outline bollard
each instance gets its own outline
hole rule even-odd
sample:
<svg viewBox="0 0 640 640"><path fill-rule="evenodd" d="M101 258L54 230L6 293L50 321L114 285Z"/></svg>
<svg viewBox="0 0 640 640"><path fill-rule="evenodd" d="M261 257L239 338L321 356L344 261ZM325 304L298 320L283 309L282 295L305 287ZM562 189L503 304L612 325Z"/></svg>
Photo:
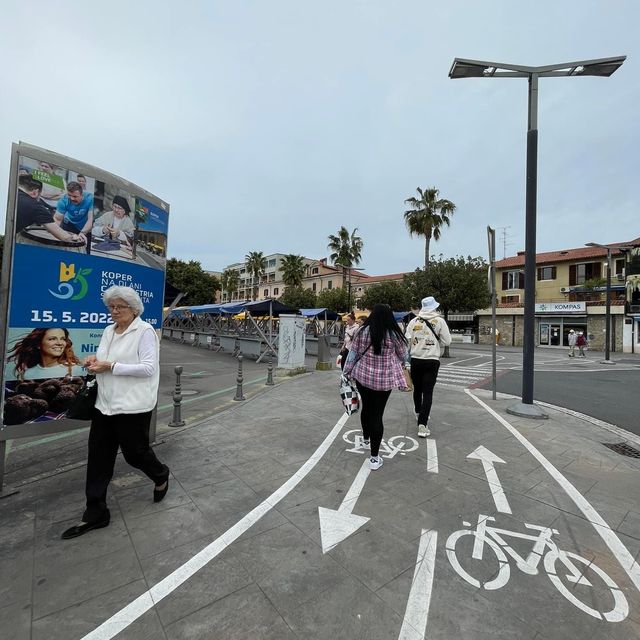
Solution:
<svg viewBox="0 0 640 640"><path fill-rule="evenodd" d="M273 375L272 353L270 351L267 367L267 378L266 385L270 386L274 386Z"/></svg>
<svg viewBox="0 0 640 640"><path fill-rule="evenodd" d="M235 401L242 401L246 399L243 395L243 387L242 389L243 381L243 376L242 365L243 357L241 352L237 357L238 361L238 366L237 385L235 397L232 399Z"/></svg>
<svg viewBox="0 0 640 640"><path fill-rule="evenodd" d="M183 370L183 366L176 366L174 370L176 374L176 383L173 398L174 402L173 411L173 417L171 421L168 425L170 427L181 427L185 425L185 421L181 419L181 404L182 398L180 377Z"/></svg>

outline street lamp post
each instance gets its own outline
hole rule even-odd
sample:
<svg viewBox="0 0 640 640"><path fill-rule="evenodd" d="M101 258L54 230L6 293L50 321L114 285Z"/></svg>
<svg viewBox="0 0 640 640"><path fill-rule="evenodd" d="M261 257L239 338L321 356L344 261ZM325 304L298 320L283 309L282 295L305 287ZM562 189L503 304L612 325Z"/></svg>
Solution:
<svg viewBox="0 0 640 640"><path fill-rule="evenodd" d="M589 242L584 244L586 246L603 248L607 250L606 281L606 300L605 323L605 357L601 364L606 364L610 365L617 364L610 357L611 331L611 263L612 247L593 242ZM630 247L626 246L615 246L614 249L622 251L627 251Z"/></svg>
<svg viewBox="0 0 640 640"><path fill-rule="evenodd" d="M455 58L448 76L453 79L466 78L528 78L528 119L526 165L525 260L525 282L522 393L521 402L507 408L507 412L518 416L539 419L548 417L533 401L534 378L535 321L536 234L537 162L538 131L537 126L538 94L538 80L542 77L611 76L623 63L627 56L580 61L535 67Z"/></svg>

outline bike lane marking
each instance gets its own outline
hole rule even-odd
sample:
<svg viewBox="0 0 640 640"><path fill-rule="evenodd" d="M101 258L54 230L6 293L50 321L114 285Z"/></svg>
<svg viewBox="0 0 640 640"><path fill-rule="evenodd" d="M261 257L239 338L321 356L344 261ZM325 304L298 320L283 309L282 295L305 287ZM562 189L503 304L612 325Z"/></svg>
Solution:
<svg viewBox="0 0 640 640"><path fill-rule="evenodd" d="M234 525L182 565L133 601L108 619L95 629L84 636L81 640L110 640L162 600L217 556L272 509L298 485L310 472L322 458L338 436L349 417L345 412L333 428L311 456L292 477Z"/></svg>
<svg viewBox="0 0 640 640"><path fill-rule="evenodd" d="M497 511L504 513L511 514L512 512L498 476L495 467L495 462L505 464L505 461L489 450L481 445L471 453L467 455L467 459L476 459L481 461L483 468Z"/></svg>
<svg viewBox="0 0 640 640"><path fill-rule="evenodd" d="M427 454L427 472L434 473L439 473L438 458L436 441L431 438L427 438L426 442Z"/></svg>
<svg viewBox="0 0 640 640"><path fill-rule="evenodd" d="M640 592L640 567L626 547L592 505L554 465L510 423L466 388L465 393L481 406L508 430L531 454L553 478L573 501L603 540L636 587Z"/></svg>
<svg viewBox="0 0 640 640"><path fill-rule="evenodd" d="M431 599L435 567L435 559L437 544L437 531L423 529L420 541L416 564L402 626L398 640L423 640L425 636Z"/></svg>

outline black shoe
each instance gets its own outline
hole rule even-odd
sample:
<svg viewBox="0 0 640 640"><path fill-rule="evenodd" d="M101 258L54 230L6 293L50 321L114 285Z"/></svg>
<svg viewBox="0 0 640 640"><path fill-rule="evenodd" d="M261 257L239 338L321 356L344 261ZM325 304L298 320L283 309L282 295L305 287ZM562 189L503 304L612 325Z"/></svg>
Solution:
<svg viewBox="0 0 640 640"><path fill-rule="evenodd" d="M91 523L83 522L81 524L71 527L63 532L61 536L62 540L70 539L81 536L90 531L96 529L103 528L109 525L110 521L110 517L106 517L105 519Z"/></svg>
<svg viewBox="0 0 640 640"><path fill-rule="evenodd" d="M168 491L169 482L169 478L167 477L165 488L161 490L158 490L154 488L153 495L154 503L158 503L162 501L167 493Z"/></svg>

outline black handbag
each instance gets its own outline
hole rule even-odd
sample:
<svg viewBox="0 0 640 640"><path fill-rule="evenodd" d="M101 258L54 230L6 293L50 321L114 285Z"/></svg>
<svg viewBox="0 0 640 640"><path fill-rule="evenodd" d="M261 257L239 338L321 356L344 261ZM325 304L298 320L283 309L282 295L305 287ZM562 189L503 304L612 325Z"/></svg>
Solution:
<svg viewBox="0 0 640 640"><path fill-rule="evenodd" d="M91 420L93 416L96 402L98 385L95 377L87 377L83 386L77 394L75 399L67 411L66 416L67 418L79 420Z"/></svg>

